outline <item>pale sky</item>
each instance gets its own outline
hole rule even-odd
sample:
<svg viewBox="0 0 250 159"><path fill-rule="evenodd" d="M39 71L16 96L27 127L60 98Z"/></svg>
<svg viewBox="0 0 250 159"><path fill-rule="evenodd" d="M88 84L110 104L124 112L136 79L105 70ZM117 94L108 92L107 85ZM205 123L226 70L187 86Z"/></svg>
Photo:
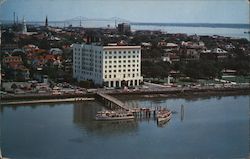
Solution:
<svg viewBox="0 0 250 159"><path fill-rule="evenodd" d="M80 16L91 18L104 18L119 17L134 22L146 22L175 23L249 23L249 4L248 0L7 0L2 5L0 9L0 19L8 20L12 20L14 11L18 14L20 19L24 16L27 21L44 21L46 15L48 14L49 20L62 20L69 19Z"/></svg>

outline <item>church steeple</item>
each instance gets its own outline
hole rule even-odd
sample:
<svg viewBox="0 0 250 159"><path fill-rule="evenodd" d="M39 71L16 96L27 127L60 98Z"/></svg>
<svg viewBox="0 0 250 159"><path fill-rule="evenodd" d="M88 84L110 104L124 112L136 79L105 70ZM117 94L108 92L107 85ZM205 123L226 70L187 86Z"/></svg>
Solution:
<svg viewBox="0 0 250 159"><path fill-rule="evenodd" d="M48 26L48 17L46 16L45 25L46 29Z"/></svg>

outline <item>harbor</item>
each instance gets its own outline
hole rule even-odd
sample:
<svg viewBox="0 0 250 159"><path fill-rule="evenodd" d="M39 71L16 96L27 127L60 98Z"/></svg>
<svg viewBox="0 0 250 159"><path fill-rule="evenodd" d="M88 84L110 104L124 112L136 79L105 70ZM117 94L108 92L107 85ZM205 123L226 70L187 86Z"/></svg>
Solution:
<svg viewBox="0 0 250 159"><path fill-rule="evenodd" d="M239 95L235 96L196 97L191 99L177 98L148 98L119 96L118 99L130 108L146 108L150 109L156 106L174 111L171 120L162 127L157 126L157 122L153 117L147 118L142 116L129 121L118 120L112 121L96 121L95 116L99 111L103 111L104 106L101 102L93 101L42 104L17 106L19 107L7 106L2 109L0 114L3 128L2 137L2 151L5 156L9 158L29 159L36 158L40 159L44 158L48 159L59 158L80 158L83 156L89 159L104 158L115 159L122 153L124 158L146 158L144 159L157 158L162 159L167 157L172 158L185 158L189 159L198 158L205 158L208 156L215 158L246 158L249 153L249 95Z"/></svg>

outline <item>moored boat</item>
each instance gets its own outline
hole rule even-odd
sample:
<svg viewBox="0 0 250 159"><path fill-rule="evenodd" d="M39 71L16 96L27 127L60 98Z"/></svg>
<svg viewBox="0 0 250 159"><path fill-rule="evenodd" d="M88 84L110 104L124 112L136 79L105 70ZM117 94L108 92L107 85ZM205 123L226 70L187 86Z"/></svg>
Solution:
<svg viewBox="0 0 250 159"><path fill-rule="evenodd" d="M132 113L128 112L123 112L107 111L100 111L102 112L98 112L96 115L95 119L101 121L117 120L131 120L135 118Z"/></svg>
<svg viewBox="0 0 250 159"><path fill-rule="evenodd" d="M161 109L163 110L159 110L157 113L157 122L160 124L168 122L171 118L172 114L172 112L171 111L166 109Z"/></svg>

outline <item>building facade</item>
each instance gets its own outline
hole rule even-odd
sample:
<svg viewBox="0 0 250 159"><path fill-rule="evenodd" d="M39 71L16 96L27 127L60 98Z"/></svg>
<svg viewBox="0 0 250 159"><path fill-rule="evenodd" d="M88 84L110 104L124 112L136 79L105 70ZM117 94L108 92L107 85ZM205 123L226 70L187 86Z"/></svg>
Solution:
<svg viewBox="0 0 250 159"><path fill-rule="evenodd" d="M131 29L130 24L126 23L125 23L118 24L118 25L117 29L118 27L118 32L123 34L127 34L131 32Z"/></svg>
<svg viewBox="0 0 250 159"><path fill-rule="evenodd" d="M78 81L91 80L98 85L103 85L107 87L112 87L133 86L137 86L143 81L143 77L141 75L141 46L100 46L93 44L73 44L73 77L77 79Z"/></svg>

